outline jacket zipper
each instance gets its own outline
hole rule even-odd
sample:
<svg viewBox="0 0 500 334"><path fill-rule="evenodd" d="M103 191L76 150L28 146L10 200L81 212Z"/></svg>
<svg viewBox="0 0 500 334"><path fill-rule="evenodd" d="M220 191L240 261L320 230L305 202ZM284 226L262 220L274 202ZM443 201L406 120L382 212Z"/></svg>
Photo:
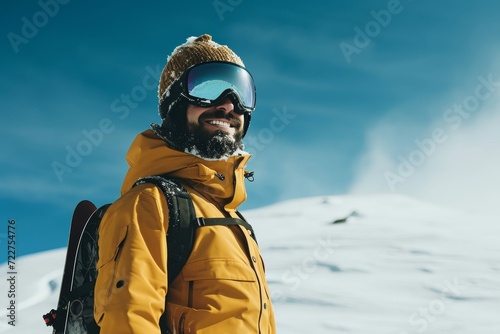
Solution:
<svg viewBox="0 0 500 334"><path fill-rule="evenodd" d="M250 255L251 254L249 242L246 236L245 237L245 241L247 253L249 256L249 260L251 264L252 268L254 271L259 289L259 307L258 328L258 333L260 334L262 333L261 328L261 322L263 310L262 303L263 305L263 287L262 287L258 272L256 268L257 263L257 259L256 257L254 262L253 259ZM244 236L246 234L245 233L240 226L240 228L242 232Z"/></svg>
<svg viewBox="0 0 500 334"><path fill-rule="evenodd" d="M194 283L193 281L189 281L188 298L188 307L191 308L193 307L193 287Z"/></svg>
<svg viewBox="0 0 500 334"><path fill-rule="evenodd" d="M262 305L263 301L262 296L262 288L260 280L258 275L256 271L256 276L257 282L259 286L259 295L260 301L259 308L258 327L258 333L261 334L261 321L263 310Z"/></svg>

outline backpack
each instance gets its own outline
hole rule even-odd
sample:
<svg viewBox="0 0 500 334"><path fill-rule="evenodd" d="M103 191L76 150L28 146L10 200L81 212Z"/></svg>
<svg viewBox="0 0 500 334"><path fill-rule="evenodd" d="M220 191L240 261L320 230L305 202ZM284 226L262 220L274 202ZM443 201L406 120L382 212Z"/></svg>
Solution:
<svg viewBox="0 0 500 334"><path fill-rule="evenodd" d="M98 246L98 232L100 223L106 211L111 204L106 204L97 209L92 205L94 209L81 230L77 232L78 240L74 253L69 252L72 245L72 232L70 232L66 262L57 310L53 309L43 316L46 326L53 326L53 334L81 333L98 334L100 330L93 317L94 299L94 287L97 276ZM178 181L165 175L142 177L133 186L150 183L158 187L163 193L169 208L169 227L167 233L168 261L167 263L169 284L178 276L190 255L194 243L195 229L202 226L225 225L242 225L249 231L252 237L256 239L252 228L238 211L239 218L197 218L191 198L189 194Z"/></svg>

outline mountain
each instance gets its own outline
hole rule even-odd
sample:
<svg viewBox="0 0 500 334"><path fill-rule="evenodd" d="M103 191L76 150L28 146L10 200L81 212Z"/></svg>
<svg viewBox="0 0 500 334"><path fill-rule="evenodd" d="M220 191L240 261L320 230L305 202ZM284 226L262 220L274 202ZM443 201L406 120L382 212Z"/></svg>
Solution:
<svg viewBox="0 0 500 334"><path fill-rule="evenodd" d="M267 277L272 293L279 333L340 333L409 334L413 333L496 334L500 332L500 319L498 315L500 304L500 250L498 217L485 214L457 211L395 195L367 195L363 196L326 196L291 200L243 213L253 225L266 263ZM8 310L9 271L5 263L0 267L0 271L6 278L1 280L3 312L0 316L0 333L50 333L43 323L42 315L56 305L65 254L65 249L56 249L19 258L16 263L16 327L9 325Z"/></svg>

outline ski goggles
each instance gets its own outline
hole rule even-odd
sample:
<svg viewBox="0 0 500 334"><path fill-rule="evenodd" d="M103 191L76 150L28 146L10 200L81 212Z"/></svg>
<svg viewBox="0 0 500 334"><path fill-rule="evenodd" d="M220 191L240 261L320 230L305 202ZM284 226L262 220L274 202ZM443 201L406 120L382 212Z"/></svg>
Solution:
<svg viewBox="0 0 500 334"><path fill-rule="evenodd" d="M191 67L186 70L177 81L180 96L182 96L192 104L202 107L210 107L221 103L228 96L235 105L235 112L242 114L250 114L255 110L256 96L256 91L253 78L249 72L243 67L229 62L215 61L198 64ZM170 94L175 93L175 87L172 87Z"/></svg>

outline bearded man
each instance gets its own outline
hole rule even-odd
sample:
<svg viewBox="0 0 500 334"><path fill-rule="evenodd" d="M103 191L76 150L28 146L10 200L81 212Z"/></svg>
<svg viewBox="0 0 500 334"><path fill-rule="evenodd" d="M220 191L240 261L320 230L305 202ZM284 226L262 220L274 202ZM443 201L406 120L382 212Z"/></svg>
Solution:
<svg viewBox="0 0 500 334"><path fill-rule="evenodd" d="M94 302L94 316L102 334L151 333L276 333L274 315L260 252L252 231L238 224L202 226L196 229L193 248L179 275L169 282L167 234L169 230L169 206L162 191L152 183L135 184L138 179L153 175L165 175L178 181L189 193L198 219L207 218L243 219L237 208L246 198L245 178L252 175L244 169L250 156L244 150L242 141L250 124L251 115L255 108L255 87L253 79L238 56L230 48L215 43L209 35L188 38L186 43L177 47L169 57L160 79L158 93L161 124L156 124L136 137L126 156L130 167L122 186L121 197L106 211L99 228L99 260Z"/></svg>

